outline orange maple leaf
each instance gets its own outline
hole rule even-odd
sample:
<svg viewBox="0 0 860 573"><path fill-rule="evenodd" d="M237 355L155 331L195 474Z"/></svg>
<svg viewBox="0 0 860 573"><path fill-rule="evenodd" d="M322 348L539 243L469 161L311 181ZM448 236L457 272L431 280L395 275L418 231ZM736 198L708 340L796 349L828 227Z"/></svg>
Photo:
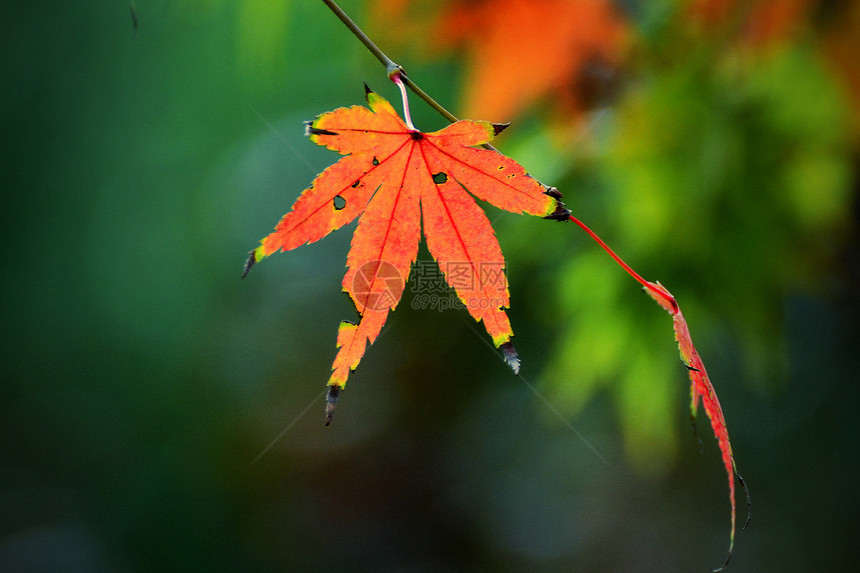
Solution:
<svg viewBox="0 0 860 573"><path fill-rule="evenodd" d="M401 298L412 262L416 261L422 224L429 252L437 261L447 281L476 322L482 320L496 347L502 347L507 363L518 373L519 361L511 343L513 332L505 310L509 305L509 293L503 273L504 259L489 220L471 195L508 211L562 219L566 211L556 199L561 196L530 177L518 163L496 151L480 148L508 126L482 121L462 120L434 133L422 133L404 122L387 100L365 87L369 108L354 106L324 113L308 124L307 132L313 142L346 155L316 178L272 231L250 255L245 272L257 261L279 250L285 251L316 241L359 217L347 260L347 271L341 286L351 296L360 317L358 323L342 322L337 337L338 351L328 383L327 419L329 423L341 388L363 357L367 344L375 342L390 311L395 309Z"/></svg>

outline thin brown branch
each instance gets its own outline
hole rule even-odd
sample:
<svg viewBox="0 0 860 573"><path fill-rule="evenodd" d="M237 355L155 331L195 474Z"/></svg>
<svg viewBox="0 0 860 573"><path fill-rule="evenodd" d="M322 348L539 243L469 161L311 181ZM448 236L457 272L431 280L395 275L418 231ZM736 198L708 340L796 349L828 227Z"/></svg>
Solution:
<svg viewBox="0 0 860 573"><path fill-rule="evenodd" d="M394 74L399 74L405 85L437 112L450 122L455 122L459 119L437 102L409 78L404 69L386 55L337 4L334 0L322 0L323 2L385 67L390 78Z"/></svg>

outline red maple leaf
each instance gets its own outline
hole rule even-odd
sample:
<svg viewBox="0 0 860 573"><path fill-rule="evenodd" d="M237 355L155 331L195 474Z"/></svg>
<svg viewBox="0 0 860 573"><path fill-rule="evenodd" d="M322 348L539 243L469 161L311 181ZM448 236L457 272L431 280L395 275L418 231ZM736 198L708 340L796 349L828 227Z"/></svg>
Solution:
<svg viewBox="0 0 860 573"><path fill-rule="evenodd" d="M722 566L713 572L723 571L730 561L732 555L736 525L735 479L736 476L746 495L747 509L747 517L744 528L749 524L751 516L751 501L749 491L735 464L727 427L720 403L701 358L693 343L686 320L675 297L661 283L647 281L620 258L596 233L569 212L565 220L571 221L581 228L596 242L632 277L643 286L645 291L665 310L672 316L675 335L681 359L688 371L691 381L691 418L695 421L700 399L709 419L721 453L728 480L731 514L730 538L727 557Z"/></svg>
<svg viewBox="0 0 860 573"><path fill-rule="evenodd" d="M745 527L749 524L751 503L749 492L743 479L737 471L723 411L704 364L693 343L686 320L674 297L661 284L648 282L644 290L663 308L672 316L676 341L678 342L680 357L689 372L691 383L691 417L695 421L700 400L709 419L721 453L728 480L731 509L731 517L730 540L727 559L722 566L714 571L722 571L728 564L732 555L736 524L735 475L746 493L748 512Z"/></svg>
<svg viewBox="0 0 860 573"><path fill-rule="evenodd" d="M422 133L403 120L387 100L366 88L367 107L354 106L324 113L308 124L307 132L313 142L346 155L315 179L275 228L250 255L245 273L255 262L279 250L286 251L317 240L359 217L347 260L348 269L341 285L352 299L360 317L357 323L342 322L337 337L338 351L328 383L327 424L331 418L339 392L365 353L366 345L377 339L389 313L399 304L412 262L416 261L422 225L429 253L436 259L447 282L476 321L482 321L496 347L502 347L507 363L518 373L519 361L511 343L513 332L505 310L509 305L509 293L503 274L504 258L489 221L471 195L508 211L562 219L567 212L556 199L561 196L530 177L518 163L496 151L474 147L487 143L507 126L483 121L461 120L434 133Z"/></svg>

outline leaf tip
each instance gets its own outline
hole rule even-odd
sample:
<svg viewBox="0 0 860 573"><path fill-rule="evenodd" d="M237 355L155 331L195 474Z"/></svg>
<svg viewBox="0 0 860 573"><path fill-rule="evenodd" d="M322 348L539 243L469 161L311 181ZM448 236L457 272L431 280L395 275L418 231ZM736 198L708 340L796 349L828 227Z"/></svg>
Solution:
<svg viewBox="0 0 860 573"><path fill-rule="evenodd" d="M249 256L244 265L243 272L240 278L244 278L247 276L251 269L257 261L256 256L256 249L249 253Z"/></svg>
<svg viewBox="0 0 860 573"><path fill-rule="evenodd" d="M519 375L521 364L520 359L511 341L503 343L499 348L502 350L504 362L511 368L515 375Z"/></svg>
<svg viewBox="0 0 860 573"><path fill-rule="evenodd" d="M329 385L326 396L325 415L325 426L330 426L338 400L341 387L340 385Z"/></svg>
<svg viewBox="0 0 860 573"><path fill-rule="evenodd" d="M718 568L711 570L715 573L719 573L725 570L728 566L731 559L731 553L729 553L723 565Z"/></svg>
<svg viewBox="0 0 860 573"><path fill-rule="evenodd" d="M543 219L559 221L568 221L571 216L571 212L566 208L562 202L557 200L555 210L551 214L543 216Z"/></svg>
<svg viewBox="0 0 860 573"><path fill-rule="evenodd" d="M562 193L558 191L557 187L550 186L544 185L546 184L541 183L541 185L544 189L543 193L549 196L558 200L562 198Z"/></svg>
<svg viewBox="0 0 860 573"><path fill-rule="evenodd" d="M512 124L509 122L505 123L493 123L491 124L493 128L494 136L497 136L510 126Z"/></svg>
<svg viewBox="0 0 860 573"><path fill-rule="evenodd" d="M307 121L305 124L305 135L310 137L316 135L325 135L334 136L339 134L329 130L313 127L315 122Z"/></svg>
<svg viewBox="0 0 860 573"><path fill-rule="evenodd" d="M751 499L749 490L742 476L735 470L735 474L745 494L747 506L747 514L746 521L740 530L745 530L749 526L751 519ZM734 463L733 459L732 461L733 465Z"/></svg>

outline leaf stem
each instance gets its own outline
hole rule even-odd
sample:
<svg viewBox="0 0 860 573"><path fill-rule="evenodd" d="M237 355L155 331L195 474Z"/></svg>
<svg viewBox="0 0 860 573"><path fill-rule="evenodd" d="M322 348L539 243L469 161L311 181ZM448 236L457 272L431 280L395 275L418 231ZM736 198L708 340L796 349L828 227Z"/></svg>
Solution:
<svg viewBox="0 0 860 573"><path fill-rule="evenodd" d="M440 104L437 102L409 78L405 71L400 68L402 80L407 87L408 87L431 107L452 124L460 120Z"/></svg>
<svg viewBox="0 0 860 573"><path fill-rule="evenodd" d="M390 79L397 85L401 93L405 121L409 129L416 132L418 131L415 127L411 119L410 111L406 89L402 78L402 74L398 71L395 72L389 75Z"/></svg>
<svg viewBox="0 0 860 573"><path fill-rule="evenodd" d="M674 309L678 308L675 298L661 285L647 281L626 263L593 231L588 226L572 215L568 218L583 230L609 254L616 262L620 266L632 277L646 289L655 293L665 300Z"/></svg>
<svg viewBox="0 0 860 573"><path fill-rule="evenodd" d="M394 82L393 75L399 75L405 85L437 112L450 122L455 122L459 119L437 102L411 80L401 66L389 58L333 0L321 0L385 67L390 79Z"/></svg>

